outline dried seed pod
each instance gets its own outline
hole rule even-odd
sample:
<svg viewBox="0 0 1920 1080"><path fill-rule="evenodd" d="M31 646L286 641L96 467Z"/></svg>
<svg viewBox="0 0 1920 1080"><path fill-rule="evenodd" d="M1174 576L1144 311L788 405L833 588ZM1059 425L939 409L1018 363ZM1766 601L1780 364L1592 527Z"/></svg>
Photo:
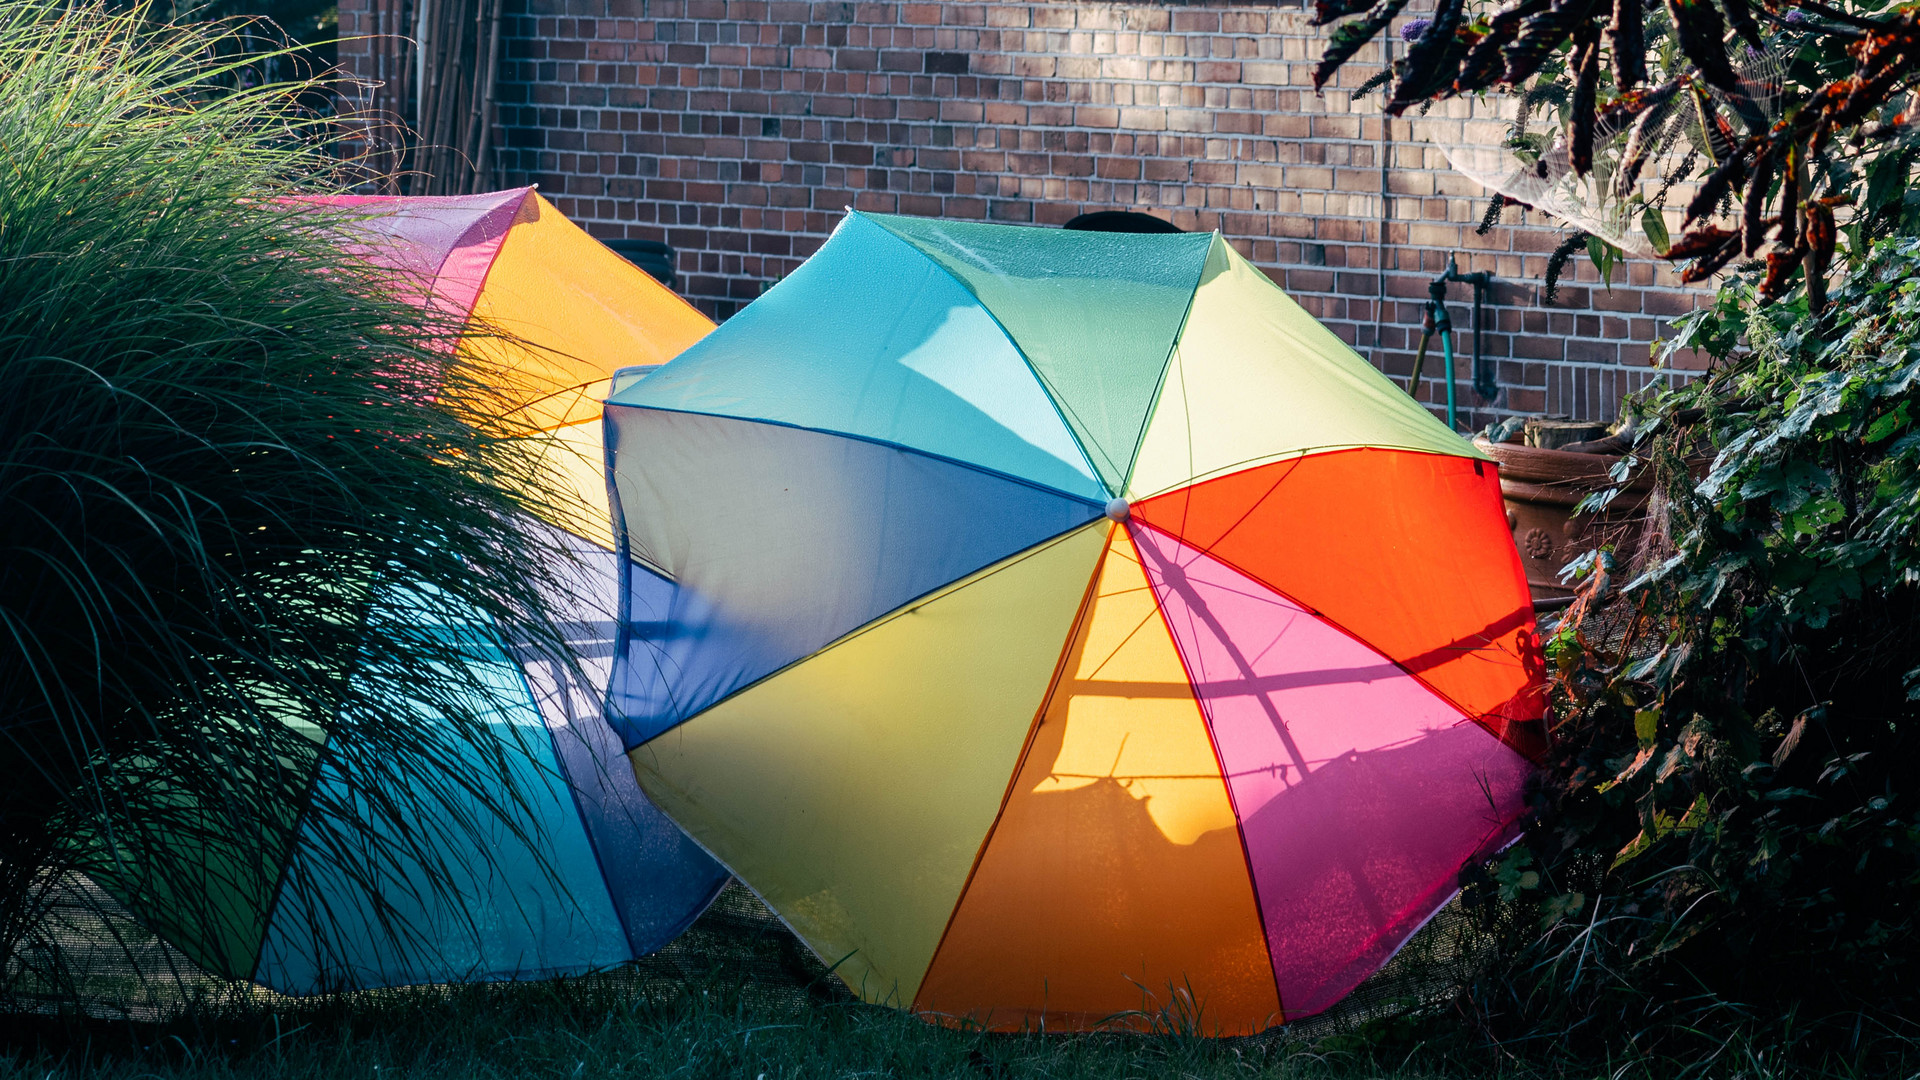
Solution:
<svg viewBox="0 0 1920 1080"><path fill-rule="evenodd" d="M1472 93L1489 88L1500 81L1505 71L1505 64L1501 49L1512 40L1512 31L1503 32L1498 28L1493 28L1467 53L1452 88L1452 94Z"/></svg>
<svg viewBox="0 0 1920 1080"><path fill-rule="evenodd" d="M1482 219L1475 231L1477 235L1486 235L1499 221L1508 201L1504 195L1497 191L1492 194Z"/></svg>
<svg viewBox="0 0 1920 1080"><path fill-rule="evenodd" d="M1570 162L1576 175L1585 176L1592 171L1595 124L1595 100L1600 69L1599 56L1599 29L1593 22L1585 22L1576 30L1574 58L1577 82L1571 103L1572 119L1569 149Z"/></svg>
<svg viewBox="0 0 1920 1080"><path fill-rule="evenodd" d="M1352 92L1352 96L1356 99L1374 90L1383 87L1396 78L1405 61L1397 60L1388 66L1384 66L1374 74L1370 76Z"/></svg>
<svg viewBox="0 0 1920 1080"><path fill-rule="evenodd" d="M1778 219L1780 231L1776 239L1777 247L1788 249L1798 247L1799 190L1802 156L1801 147L1789 144L1782 176L1782 187L1780 199L1781 211Z"/></svg>
<svg viewBox="0 0 1920 1080"><path fill-rule="evenodd" d="M1764 112L1752 100L1731 64L1724 43L1725 25L1718 10L1710 0L1666 0L1675 25L1676 37L1683 53L1697 68L1705 82L1726 94L1734 111L1752 133L1768 130L1769 122Z"/></svg>
<svg viewBox="0 0 1920 1080"><path fill-rule="evenodd" d="M1662 108L1677 92L1682 84L1677 80L1651 93L1630 130L1622 155L1623 164L1617 176L1617 190L1624 199L1637 182L1654 147L1653 129L1660 126L1665 114Z"/></svg>
<svg viewBox="0 0 1920 1080"><path fill-rule="evenodd" d="M1870 36L1849 49L1859 60L1860 70L1853 78L1838 81L1841 89L1826 118L1829 129L1848 127L1858 123L1884 104L1899 85L1913 74L1913 69L1920 60L1920 38L1911 27Z"/></svg>
<svg viewBox="0 0 1920 1080"><path fill-rule="evenodd" d="M1687 233L1669 247L1665 257L1671 261L1676 261L1703 256L1717 250L1729 240L1739 238L1738 230L1708 224Z"/></svg>
<svg viewBox="0 0 1920 1080"><path fill-rule="evenodd" d="M1825 307L1826 275L1837 246L1837 230L1833 212L1827 200L1813 200L1808 204L1806 216L1806 251L1805 268L1810 309L1817 313Z"/></svg>
<svg viewBox="0 0 1920 1080"><path fill-rule="evenodd" d="M1614 73L1617 89L1630 91L1646 80L1643 0L1614 0L1613 16L1607 30L1611 40Z"/></svg>
<svg viewBox="0 0 1920 1080"><path fill-rule="evenodd" d="M1840 115L1843 104L1856 95L1865 81L1853 76L1827 84L1802 110L1802 115L1811 115L1815 119L1807 139L1808 154L1817 156L1830 136Z"/></svg>
<svg viewBox="0 0 1920 1080"><path fill-rule="evenodd" d="M1751 258L1764 242L1766 229L1765 210L1776 164L1776 155L1772 146L1768 146L1755 159L1744 206L1745 253Z"/></svg>
<svg viewBox="0 0 1920 1080"><path fill-rule="evenodd" d="M1334 31L1312 76L1313 85L1316 91L1322 89L1337 70L1366 44L1378 35L1406 5L1407 0L1379 0L1360 21L1346 23Z"/></svg>
<svg viewBox="0 0 1920 1080"><path fill-rule="evenodd" d="M1553 0L1524 0L1495 13L1488 21L1488 32L1470 49L1452 88L1454 94L1471 93L1486 89L1501 81L1507 66L1501 51L1514 40L1524 20L1548 9Z"/></svg>
<svg viewBox="0 0 1920 1080"><path fill-rule="evenodd" d="M1746 174L1746 163L1749 147L1741 147L1731 154L1709 175L1688 205L1683 223L1683 228L1696 220L1712 215L1722 200L1733 190L1739 187Z"/></svg>
<svg viewBox="0 0 1920 1080"><path fill-rule="evenodd" d="M1710 159L1717 165L1730 157L1736 144L1736 137L1731 126L1718 112L1714 102L1703 85L1696 82L1690 82L1691 97L1695 112Z"/></svg>
<svg viewBox="0 0 1920 1080"><path fill-rule="evenodd" d="M1409 49L1403 74L1385 111L1390 115L1398 115L1410 106L1453 84L1458 73L1460 56L1464 49L1458 35L1466 0L1439 0L1427 28Z"/></svg>
<svg viewBox="0 0 1920 1080"><path fill-rule="evenodd" d="M1516 85L1531 77L1580 24L1588 19L1596 0L1561 0L1547 10L1528 19L1515 40L1503 50L1507 66L1503 81Z"/></svg>
<svg viewBox="0 0 1920 1080"><path fill-rule="evenodd" d="M1736 32L1755 50L1764 50L1765 46L1747 0L1720 0L1728 21Z"/></svg>
<svg viewBox="0 0 1920 1080"><path fill-rule="evenodd" d="M1725 24L1719 11L1710 0L1665 0L1673 21L1679 46L1686 57L1700 72L1706 83L1729 94L1744 94L1724 49Z"/></svg>
<svg viewBox="0 0 1920 1080"><path fill-rule="evenodd" d="M1767 255L1767 272L1758 293L1761 304L1773 303L1789 289L1792 275L1800 266L1807 252L1805 247L1797 247L1789 250L1777 250Z"/></svg>
<svg viewBox="0 0 1920 1080"><path fill-rule="evenodd" d="M1846 44L1846 50L1864 70L1875 65L1876 59L1888 54L1906 51L1912 47L1916 23L1920 18L1920 12L1908 10L1893 21L1886 22L1865 18L1854 19L1853 24L1866 32ZM1822 14L1828 14L1830 10L1821 5ZM1806 0L1795 0L1803 6L1807 6ZM1844 14L1833 10L1832 15Z"/></svg>
<svg viewBox="0 0 1920 1080"><path fill-rule="evenodd" d="M1318 27L1346 17L1363 13L1371 6L1371 0L1314 0L1314 12L1309 24Z"/></svg>
<svg viewBox="0 0 1920 1080"><path fill-rule="evenodd" d="M1567 237L1551 254L1546 269L1543 302L1551 306L1557 298L1558 280L1569 260L1578 252L1586 249L1590 234L1583 231Z"/></svg>
<svg viewBox="0 0 1920 1080"><path fill-rule="evenodd" d="M1616 132L1624 125L1636 121L1646 112L1664 105L1674 97L1680 87L1678 81L1673 81L1656 88L1631 90L1617 95L1604 107L1599 110L1597 121L1599 127Z"/></svg>
<svg viewBox="0 0 1920 1080"><path fill-rule="evenodd" d="M1695 257L1695 261L1681 276L1681 281L1686 284L1696 283L1704 280L1716 273L1741 252L1742 247L1738 230L1716 230L1712 231L1724 234L1718 245ZM1674 257L1671 249L1667 258Z"/></svg>

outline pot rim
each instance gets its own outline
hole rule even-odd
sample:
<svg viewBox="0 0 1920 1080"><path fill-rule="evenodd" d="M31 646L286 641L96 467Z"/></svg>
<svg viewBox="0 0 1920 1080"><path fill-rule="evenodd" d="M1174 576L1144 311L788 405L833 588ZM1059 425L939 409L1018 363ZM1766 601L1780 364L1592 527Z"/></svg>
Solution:
<svg viewBox="0 0 1920 1080"><path fill-rule="evenodd" d="M1579 487L1575 500L1589 491L1607 487L1622 486L1629 492L1646 492L1652 488L1652 476L1649 470L1639 469L1624 486L1616 484L1609 475L1610 469L1622 460L1622 456L1583 453L1510 444L1494 444L1479 435L1472 440L1476 447L1496 460L1503 484L1511 480L1534 488Z"/></svg>

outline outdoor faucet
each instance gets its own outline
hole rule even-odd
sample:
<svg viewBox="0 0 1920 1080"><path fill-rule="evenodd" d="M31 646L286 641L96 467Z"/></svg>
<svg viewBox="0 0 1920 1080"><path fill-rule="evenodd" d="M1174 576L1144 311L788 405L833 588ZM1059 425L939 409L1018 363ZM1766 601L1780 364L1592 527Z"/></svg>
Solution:
<svg viewBox="0 0 1920 1080"><path fill-rule="evenodd" d="M1446 371L1446 419L1449 428L1457 430L1457 408L1454 371L1453 326L1445 304L1448 282L1469 283L1473 288L1474 375L1473 388L1483 402L1490 402L1498 395L1499 389L1492 367L1484 359L1481 335L1484 295L1494 276L1487 270L1463 274L1458 270L1455 256L1450 252L1444 273L1432 280L1428 287L1429 299L1423 323L1423 334L1409 382L1408 393L1417 397L1418 387L1429 341L1434 334L1440 334Z"/></svg>

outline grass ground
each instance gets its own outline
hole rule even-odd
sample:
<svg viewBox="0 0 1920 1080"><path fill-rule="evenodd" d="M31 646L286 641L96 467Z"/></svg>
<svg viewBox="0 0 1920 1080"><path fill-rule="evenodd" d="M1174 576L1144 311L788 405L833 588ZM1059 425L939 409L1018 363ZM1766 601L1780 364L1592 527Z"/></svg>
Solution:
<svg viewBox="0 0 1920 1080"><path fill-rule="evenodd" d="M637 1078L882 1078L1084 1078L1272 1076L1335 1080L1365 1076L1485 1076L1486 1070L1404 1049L1382 1053L1366 1044L1316 1045L1278 1038L1216 1042L1180 1036L993 1036L932 1027L896 1011L798 995L766 995L722 971L663 992L612 977L401 995L279 1013L267 1011L163 1028L94 1026L83 1043L57 1034L0 1066L4 1079L97 1077L103 1080L219 1080L236 1076L298 1080L346 1078L529 1078L533 1076Z"/></svg>
<svg viewBox="0 0 1920 1080"><path fill-rule="evenodd" d="M1287 1080L1687 1080L1699 1078L1858 1080L1920 1076L1900 1055L1782 1064L1779 1031L1732 1042L1710 1059L1686 1061L1637 1057L1626 1040L1612 1060L1567 1061L1546 1039L1522 1058L1477 1039L1442 1014L1423 1022L1365 1018L1360 1012L1251 1039L1210 1040L1167 1029L1156 1034L994 1035L934 1027L894 1010L858 1004L741 890L730 890L699 924L664 952L625 972L548 982L409 989L301 1001L251 991L215 998L170 1020L142 1022L0 1014L0 1080L229 1080L377 1080L581 1078L742 1078L746 1080L809 1078L1055 1078L1283 1078Z"/></svg>
<svg viewBox="0 0 1920 1080"><path fill-rule="evenodd" d="M346 1078L727 1077L772 1080L803 1077L1250 1077L1463 1076L1462 1069L1377 1061L1365 1053L1317 1051L1279 1039L1215 1042L1171 1036L991 1036L932 1028L899 1012L845 1003L758 1000L737 981L716 973L667 995L622 993L613 981L579 980L490 991L473 989L315 1015L265 1015L156 1036L138 1048L101 1031L91 1049L69 1046L64 1056L49 1049L23 1055L0 1069L0 1077L202 1080L241 1076L295 1080Z"/></svg>
<svg viewBox="0 0 1920 1080"><path fill-rule="evenodd" d="M84 1040L60 1035L0 1059L2 1080L230 1080L376 1080L582 1078L742 1078L752 1080L811 1078L948 1078L963 1080L1177 1078L1184 1080L1267 1077L1288 1080L1533 1080L1684 1080L1688 1078L1890 1080L1917 1075L1910 1067L1836 1061L1813 1067L1780 1065L1752 1048L1736 1047L1712 1063L1635 1058L1583 1063L1522 1061L1441 1033L1440 1044L1381 1030L1309 1040L1281 1036L1217 1041L1172 1035L987 1035L931 1027L899 1012L850 1003L768 999L740 980L718 972L663 994L615 978L403 995L287 1012L229 1013L197 1027L93 1029Z"/></svg>

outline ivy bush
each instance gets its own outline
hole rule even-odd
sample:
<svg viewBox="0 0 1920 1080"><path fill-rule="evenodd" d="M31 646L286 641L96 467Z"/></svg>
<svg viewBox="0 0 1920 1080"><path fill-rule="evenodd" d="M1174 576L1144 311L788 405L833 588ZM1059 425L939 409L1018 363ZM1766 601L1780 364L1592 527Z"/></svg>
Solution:
<svg viewBox="0 0 1920 1080"><path fill-rule="evenodd" d="M1469 899L1516 938L1508 967L1480 989L1479 1006L1510 1033L1556 1015L1567 1029L1611 1037L1623 1030L1718 1036L1709 1016L1748 1024L1838 1017L1837 1032L1894 1023L1920 1002L1915 900L1920 880L1920 401L1920 238L1881 241L1832 293L1825 315L1811 313L1805 294L1763 307L1754 274L1732 279L1712 307L1682 320L1667 350L1703 349L1715 362L1705 379L1641 402L1643 437L1629 466L1653 470L1660 484L1653 557L1628 566L1602 551L1584 561L1582 596L1548 640L1556 706L1555 751L1539 786L1531 835L1469 885Z"/></svg>

